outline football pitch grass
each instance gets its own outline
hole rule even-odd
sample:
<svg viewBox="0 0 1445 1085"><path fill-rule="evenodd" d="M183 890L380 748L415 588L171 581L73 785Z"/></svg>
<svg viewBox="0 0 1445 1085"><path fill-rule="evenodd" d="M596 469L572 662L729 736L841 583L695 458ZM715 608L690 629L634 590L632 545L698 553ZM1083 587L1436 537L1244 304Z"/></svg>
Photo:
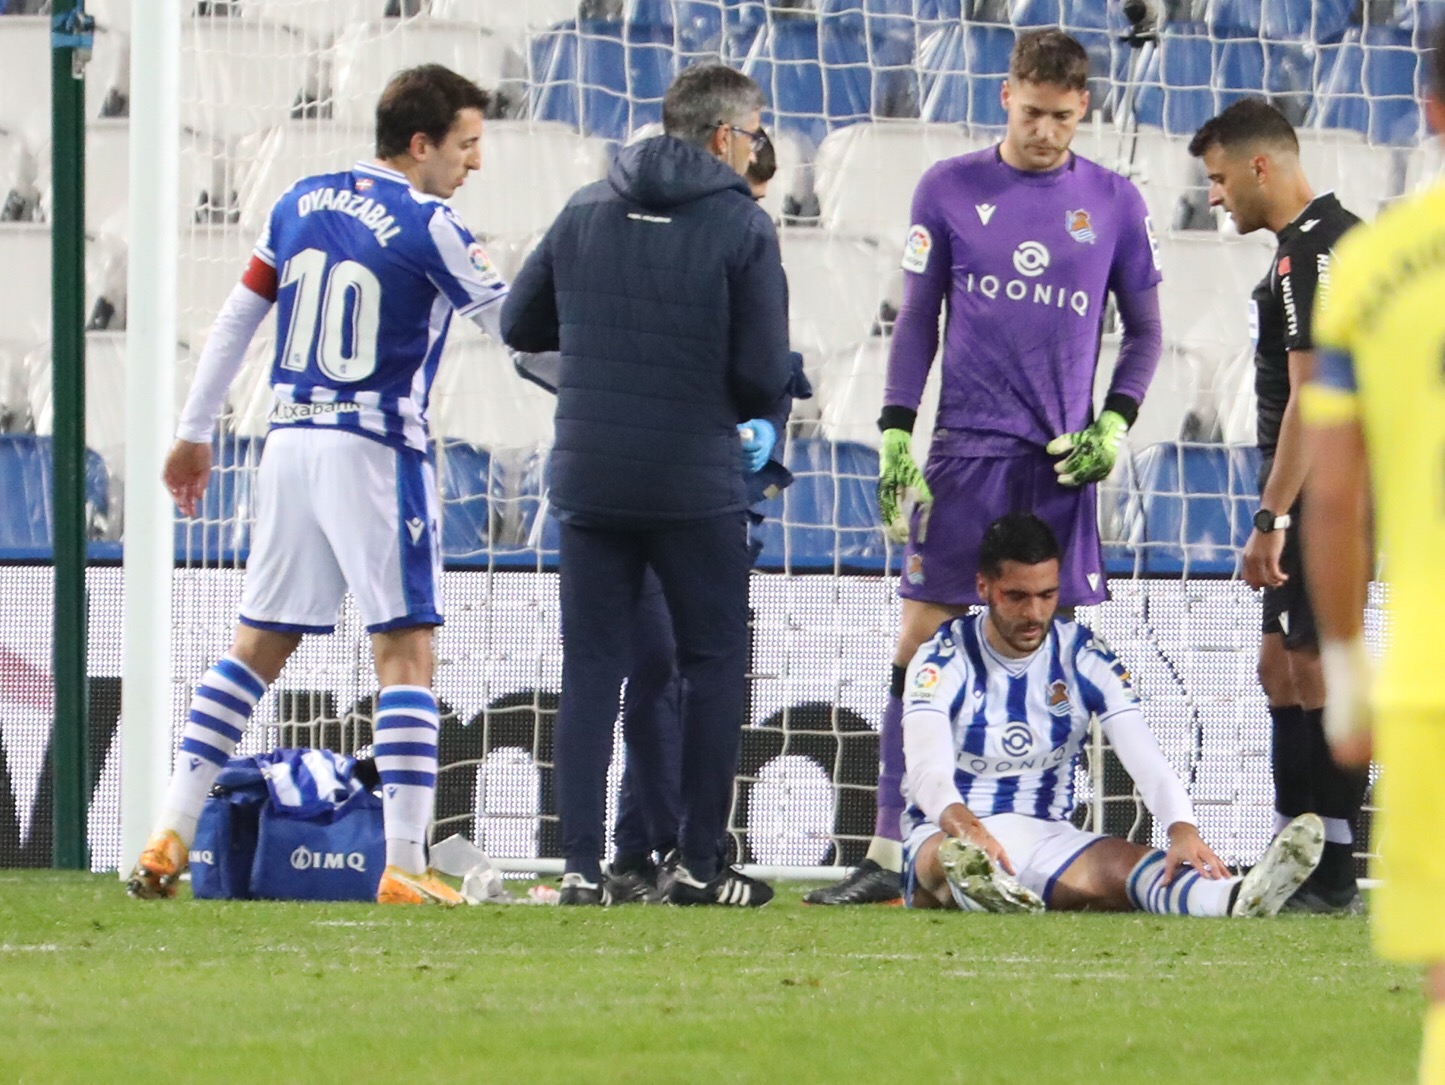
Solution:
<svg viewBox="0 0 1445 1085"><path fill-rule="evenodd" d="M209 1083L794 1082L1145 1083L1388 1085L1413 1081L1422 1001L1416 971L1382 964L1371 956L1364 919L1298 916L1255 922L1127 916L993 916L803 907L793 886L760 911L631 906L609 910L487 905L454 911L333 904L129 901L116 878L43 871L0 871L0 1083L204 1082Z"/></svg>

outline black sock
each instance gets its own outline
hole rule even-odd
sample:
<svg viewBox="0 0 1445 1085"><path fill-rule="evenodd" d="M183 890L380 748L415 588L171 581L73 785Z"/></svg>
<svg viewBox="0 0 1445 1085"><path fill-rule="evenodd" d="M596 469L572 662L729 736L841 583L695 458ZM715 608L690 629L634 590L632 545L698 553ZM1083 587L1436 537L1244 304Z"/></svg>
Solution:
<svg viewBox="0 0 1445 1085"><path fill-rule="evenodd" d="M1273 706L1269 710L1272 722L1271 739L1271 761L1275 795L1275 810L1284 817L1292 819L1315 808L1312 790L1314 747L1303 710L1299 705Z"/></svg>
<svg viewBox="0 0 1445 1085"><path fill-rule="evenodd" d="M650 876L653 870L653 864L650 855L643 853L631 853L618 851L609 868L615 874L632 873Z"/></svg>
<svg viewBox="0 0 1445 1085"><path fill-rule="evenodd" d="M890 693L901 700L903 696L906 677L906 668L895 664L891 667L890 686Z"/></svg>
<svg viewBox="0 0 1445 1085"><path fill-rule="evenodd" d="M1353 888L1356 884L1354 845L1327 841L1319 864L1311 876L1311 880L1323 889L1342 890Z"/></svg>
<svg viewBox="0 0 1445 1085"><path fill-rule="evenodd" d="M1311 786L1316 802L1315 811L1322 818L1344 823L1353 839L1368 784L1368 769L1345 768L1338 765L1331 755L1323 730L1323 708L1304 711L1306 726L1310 731L1313 747L1311 770ZM1327 841L1320 865L1313 874L1313 881L1323 887L1341 890L1355 886L1357 874L1353 843L1336 843Z"/></svg>

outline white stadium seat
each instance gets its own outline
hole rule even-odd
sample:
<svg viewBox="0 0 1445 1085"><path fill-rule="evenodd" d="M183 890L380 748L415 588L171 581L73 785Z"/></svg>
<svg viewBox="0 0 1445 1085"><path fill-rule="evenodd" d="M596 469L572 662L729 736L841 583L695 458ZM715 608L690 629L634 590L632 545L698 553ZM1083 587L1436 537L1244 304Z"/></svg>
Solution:
<svg viewBox="0 0 1445 1085"><path fill-rule="evenodd" d="M539 30L577 17L578 0L528 0L522 3L493 0L431 0L430 13L435 18L485 26L499 33L514 35L524 34L530 30Z"/></svg>
<svg viewBox="0 0 1445 1085"><path fill-rule="evenodd" d="M483 128L482 168L468 179L450 201L462 221L476 234L524 235L547 229L575 190L604 177L609 161L608 147L604 140L580 136L567 126L550 122L488 121Z"/></svg>
<svg viewBox="0 0 1445 1085"><path fill-rule="evenodd" d="M183 22L180 39L180 86L187 89L179 103L181 124L229 143L242 136L287 121L299 100L317 98L321 90L316 65L318 58L307 37L287 27L254 19L218 18L192 18Z"/></svg>
<svg viewBox="0 0 1445 1085"><path fill-rule="evenodd" d="M121 332L88 333L85 337L86 351L86 445L101 454L112 472L119 476L124 474L125 431L124 418L125 390L125 333ZM53 434L54 417L52 352L48 343L34 350L27 358L29 404L37 435Z"/></svg>
<svg viewBox="0 0 1445 1085"><path fill-rule="evenodd" d="M1404 190L1407 153L1387 147L1368 145L1360 133L1346 129L1319 130L1298 129L1302 167L1315 192L1333 191L1344 207L1367 221L1373 220L1384 203Z"/></svg>
<svg viewBox="0 0 1445 1085"><path fill-rule="evenodd" d="M0 129L21 137L32 147L39 147L49 136L51 125L51 57L49 16L6 15L0 18ZM89 118L97 117L107 89L103 78L86 79L85 115ZM114 36L98 32L95 44L96 58L102 58L115 47Z"/></svg>
<svg viewBox="0 0 1445 1085"><path fill-rule="evenodd" d="M1160 129L1142 126L1134 133L1124 135L1115 160L1106 155L1097 158L1100 164L1113 168L1132 179L1145 199L1156 232L1169 231L1182 200L1195 199L1207 203L1207 181L1202 164L1188 154L1188 138L1167 135Z"/></svg>
<svg viewBox="0 0 1445 1085"><path fill-rule="evenodd" d="M49 224L5 223L0 225L0 266L13 271L5 276L5 287L0 292L0 339L31 345L49 339L51 330L51 297L52 241ZM86 310L87 317L107 277L115 272L118 252L123 266L123 252L114 244L93 239L86 244Z"/></svg>
<svg viewBox="0 0 1445 1085"><path fill-rule="evenodd" d="M349 126L326 120L293 120L242 140L237 155L238 159L249 164L244 170L239 185L240 224L257 236L265 226L273 204L296 180L309 175L347 170L358 160L370 161L376 156L373 125Z"/></svg>
<svg viewBox="0 0 1445 1085"><path fill-rule="evenodd" d="M878 315L879 304L885 296L890 263L880 255L880 246L870 240L852 239L813 229L784 229L780 234L783 262L789 285L790 305L790 330L793 349L825 356L867 338Z"/></svg>
<svg viewBox="0 0 1445 1085"><path fill-rule="evenodd" d="M1249 237L1227 236L1206 232L1163 233L1158 239L1164 283L1160 290L1162 324L1166 341L1189 349L1213 351L1219 358L1229 357L1250 341L1249 306L1252 289L1268 271L1273 250L1273 235L1265 231Z"/></svg>
<svg viewBox="0 0 1445 1085"><path fill-rule="evenodd" d="M950 124L886 120L850 125L830 133L819 146L815 166L815 184L824 227L850 234L873 237L901 251L910 222L909 216L913 192L921 175L935 162L980 148L986 144L969 136L962 127Z"/></svg>
<svg viewBox="0 0 1445 1085"><path fill-rule="evenodd" d="M288 27L301 32L318 42L328 44L345 28L361 23L380 19L385 14L386 0L247 0L241 9L242 17L249 19L259 19Z"/></svg>
<svg viewBox="0 0 1445 1085"><path fill-rule="evenodd" d="M92 234L104 234L125 238L129 233L129 122L124 118L93 120L86 125L86 230ZM179 144L177 221L184 228L192 223L203 196L226 198L228 179L226 160L210 140L193 133L182 133ZM38 174L43 217L48 221L52 216L51 147L47 141L38 154Z"/></svg>
<svg viewBox="0 0 1445 1085"><path fill-rule="evenodd" d="M1403 190L1403 194L1408 195L1415 194L1432 185L1438 181L1445 166L1445 152L1438 139L1432 138L1425 141L1407 154Z"/></svg>
<svg viewBox="0 0 1445 1085"><path fill-rule="evenodd" d="M470 24L420 17L409 19L374 22L354 27L338 39L332 53L333 118L346 124L359 125L373 124L377 99L389 79L400 70L430 62L441 63L486 87L494 87L505 79L523 75L521 58L511 51L506 40L475 23Z"/></svg>
<svg viewBox="0 0 1445 1085"><path fill-rule="evenodd" d="M435 438L457 438L492 450L533 448L551 443L555 399L551 394L517 375L506 347L484 335L468 321L454 318L433 388L429 413Z"/></svg>
<svg viewBox="0 0 1445 1085"><path fill-rule="evenodd" d="M241 227L213 225L195 227L180 234L177 263L178 299L177 330L182 341L192 342L199 338L201 330L209 326L220 306L240 279L249 261L257 236L255 232Z"/></svg>

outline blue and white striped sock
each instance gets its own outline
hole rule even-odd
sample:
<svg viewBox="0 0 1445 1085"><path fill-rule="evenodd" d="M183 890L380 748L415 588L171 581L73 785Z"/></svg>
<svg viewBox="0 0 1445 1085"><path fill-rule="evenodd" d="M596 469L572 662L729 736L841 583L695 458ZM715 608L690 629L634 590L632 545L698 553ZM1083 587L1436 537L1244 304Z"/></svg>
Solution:
<svg viewBox="0 0 1445 1085"><path fill-rule="evenodd" d="M1228 914L1233 889L1240 879L1206 879L1191 868L1180 868L1172 884L1164 885L1165 853L1155 849L1138 862L1126 879L1127 896L1138 910L1156 914L1165 914L1220 917Z"/></svg>
<svg viewBox="0 0 1445 1085"><path fill-rule="evenodd" d="M387 862L413 874L425 870L424 844L432 815L438 761L437 756L439 717L436 698L428 688L397 685L381 689L377 702L374 754L382 786Z"/></svg>
<svg viewBox="0 0 1445 1085"><path fill-rule="evenodd" d="M255 706L266 690L266 684L248 666L227 653L204 675L194 691L165 802L165 809L160 828L175 830L188 847L194 837L199 816L216 778L230 757L248 725Z"/></svg>

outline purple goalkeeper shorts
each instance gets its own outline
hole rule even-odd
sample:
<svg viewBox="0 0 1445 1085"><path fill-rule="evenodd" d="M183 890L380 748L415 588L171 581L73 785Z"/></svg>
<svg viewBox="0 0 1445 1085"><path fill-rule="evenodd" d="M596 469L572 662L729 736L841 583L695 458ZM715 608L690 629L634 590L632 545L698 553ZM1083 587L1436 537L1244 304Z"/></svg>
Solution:
<svg viewBox="0 0 1445 1085"><path fill-rule="evenodd" d="M980 546L985 529L997 518L1009 512L1032 512L1046 522L1057 536L1062 553L1059 606L1068 607L1098 603L1107 598L1096 512L1095 486L1067 487L1058 483L1053 458L1040 451L1017 456L988 458L930 455L924 473L934 499L926 516L915 508L898 592L904 598L950 606L968 606L979 602L976 580Z"/></svg>

